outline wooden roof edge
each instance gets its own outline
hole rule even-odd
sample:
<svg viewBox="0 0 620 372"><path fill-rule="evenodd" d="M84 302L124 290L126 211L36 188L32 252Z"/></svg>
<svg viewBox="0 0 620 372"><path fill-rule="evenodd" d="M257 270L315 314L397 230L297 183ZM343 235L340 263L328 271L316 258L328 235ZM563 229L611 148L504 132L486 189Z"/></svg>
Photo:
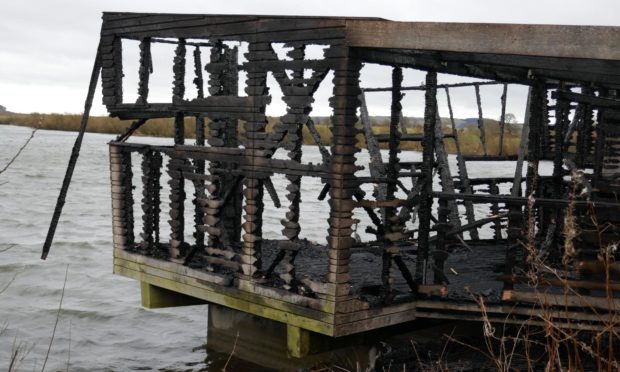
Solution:
<svg viewBox="0 0 620 372"><path fill-rule="evenodd" d="M249 19L309 19L326 20L355 20L380 21L393 22L384 18L376 17L324 16L303 15L284 15L262 14L235 14L231 13L225 14L208 14L186 13L158 13L128 12L102 11L102 17L104 20L108 17L120 17L125 16L129 17L152 16L168 16L189 17L228 17L233 18L246 17Z"/></svg>
<svg viewBox="0 0 620 372"><path fill-rule="evenodd" d="M548 57L612 60L620 60L620 27L610 26L591 26L493 23L451 23L354 20L346 20L347 40L350 46L356 47L446 51L472 53L503 54Z"/></svg>
<svg viewBox="0 0 620 372"><path fill-rule="evenodd" d="M131 24L134 17L137 25L140 17L178 17L180 21L198 17L220 19L229 17L234 22L254 21L280 19L289 21L300 20L316 20L318 25L321 21L342 21L345 26L347 45L355 47L445 51L471 53L480 53L608 60L620 60L620 27L612 26L595 26L493 23L453 23L393 21L379 18L347 17L225 14L224 15L210 14L141 13L123 12L103 12L104 29L106 22L117 23L127 21Z"/></svg>

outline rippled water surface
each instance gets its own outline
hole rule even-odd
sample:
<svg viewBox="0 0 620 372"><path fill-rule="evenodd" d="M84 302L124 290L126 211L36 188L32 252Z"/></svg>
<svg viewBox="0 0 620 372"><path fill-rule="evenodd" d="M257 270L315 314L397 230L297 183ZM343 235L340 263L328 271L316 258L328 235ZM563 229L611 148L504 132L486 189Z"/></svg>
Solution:
<svg viewBox="0 0 620 372"><path fill-rule="evenodd" d="M107 144L114 136L97 134L86 134L65 207L57 231L52 251L47 261L40 261L39 256L76 133L53 131L38 131L27 148L8 170L0 175L0 292L10 283L0 297L0 342L0 370L7 368L12 350L19 346L28 353L20 365L23 370L40 370L48 348L59 305L65 272L68 266L68 275L62 308L46 370L90 370L140 370L144 369L199 370L214 366L222 356L208 355L203 347L207 334L207 306L199 306L152 310L140 308L139 282L112 275L112 247ZM316 180L303 180L304 200L301 211L302 236L323 242L326 229L326 202L315 201L322 185ZM0 124L0 170L29 136L31 129ZM282 227L279 222L285 212L284 208L275 209L266 195L265 237L277 237ZM512 176L515 166L498 163L485 163L469 170L471 176ZM305 161L320 162L320 155L315 147L305 147ZM419 153L401 153L401 159L409 161L422 159ZM280 191L280 200L286 201L283 189L283 177L273 180ZM140 138L137 140L164 143L169 140ZM367 157L362 152L359 164Z"/></svg>

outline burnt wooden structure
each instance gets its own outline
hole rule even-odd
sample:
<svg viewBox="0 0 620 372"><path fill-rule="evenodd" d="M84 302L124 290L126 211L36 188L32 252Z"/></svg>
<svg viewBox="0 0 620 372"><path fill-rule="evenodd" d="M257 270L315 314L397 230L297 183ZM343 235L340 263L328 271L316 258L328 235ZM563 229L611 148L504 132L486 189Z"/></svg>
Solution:
<svg viewBox="0 0 620 372"><path fill-rule="evenodd" d="M481 319L481 311L475 299L484 298L488 317L494 321L536 323L541 301L549 305L557 323L588 330L601 326L619 306L607 296L620 288L614 247L618 240L620 115L620 28L604 27L478 24L409 23L361 18L104 13L95 71L101 70L103 101L111 116L135 121L110 147L115 273L141 281L145 305L164 306L177 293L287 323L291 353L298 356L307 352L308 331L338 337L418 319ZM507 83L529 86L528 109L514 178L470 178L467 169L473 162L506 160L515 168L515 158L488 150L479 86L502 83L500 136L503 143ZM470 86L478 104L480 137L484 156L461 156L452 111L438 114L437 96L445 93L450 106L450 88ZM174 44L173 78L168 101L156 103L149 98L149 77L153 69L151 49L157 43ZM329 220L324 242L316 244L300 238L302 199L319 197L326 204L314 217ZM174 144L167 146L127 142L133 132L153 118L174 118ZM332 83L331 143L326 147L310 116L318 86ZM364 100L373 91L391 92L389 135L374 135ZM123 43L130 40L139 43L138 99L130 102L123 98ZM408 133L403 121L401 97L406 90L424 90L424 124L422 133ZM263 238L265 197L286 211L279 240ZM363 64L392 66L389 88L365 87L359 76ZM267 126L266 108L271 102L267 77L272 76L281 90L287 111L272 128ZM313 164L302 160L304 126L318 144L323 161ZM401 162L400 143L420 140L423 150L421 162ZM402 86L404 68L425 71L425 84L415 87ZM485 79L451 86L438 84L438 73ZM302 193L304 179L319 179L324 188L319 195ZM445 148L446 141L457 141L456 169L451 170ZM370 241L355 239L361 214L369 224ZM196 129L195 141L186 139L184 122L191 119ZM552 161L553 174L539 175L539 163ZM377 145L387 141L389 157L384 161ZM355 154L369 150L371 161L362 164ZM278 189L273 176L284 175L285 187ZM310 46L321 46L321 55L307 55ZM440 117L450 115L451 125L443 129ZM491 237L478 231L484 224L492 227ZM288 51L284 57L276 52L276 44ZM602 250L608 253L606 265L600 259ZM565 232L575 226L576 237ZM606 267L611 280L600 273Z"/></svg>

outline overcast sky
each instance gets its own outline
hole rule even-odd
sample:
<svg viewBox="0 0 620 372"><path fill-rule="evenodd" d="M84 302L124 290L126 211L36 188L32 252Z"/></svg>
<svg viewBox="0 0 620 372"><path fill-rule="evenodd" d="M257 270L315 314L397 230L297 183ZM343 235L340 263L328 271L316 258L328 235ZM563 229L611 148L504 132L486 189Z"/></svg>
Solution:
<svg viewBox="0 0 620 372"><path fill-rule="evenodd" d="M220 0L184 1L142 0L138 1L120 0L97 1L71 0L56 1L46 0L0 1L0 104L15 112L59 112L78 113L82 111L91 68L93 63L103 11L161 12L215 14L259 14L349 16L370 16L402 21L523 23L538 24L608 25L620 27L620 1L588 0L528 0L508 1L504 0L394 1L345 1L329 0L295 1L272 0L250 1ZM171 92L171 60L161 49L162 56L154 59L153 91ZM457 118L477 116L473 88L463 88L454 91L453 101ZM386 68L365 67L362 73L362 85L367 86L387 85L390 79L390 70ZM485 117L498 118L500 88L481 87ZM511 85L508 96L508 110L520 118L523 114L526 89ZM371 115L389 115L388 94L375 94L368 98ZM422 116L422 93L408 93L404 100L405 115ZM327 103L330 87L324 83L325 87L318 92L314 112L318 115L329 115ZM135 96L137 87L132 85L137 74L129 63L125 90L128 99ZM275 86L272 90L274 102L269 109L268 114L279 115L283 109L278 90ZM415 85L423 82L424 74L406 71L404 85ZM99 92L93 105L93 115L106 114ZM441 82L460 81L464 79L441 76ZM130 58L137 47L128 45L126 49Z"/></svg>

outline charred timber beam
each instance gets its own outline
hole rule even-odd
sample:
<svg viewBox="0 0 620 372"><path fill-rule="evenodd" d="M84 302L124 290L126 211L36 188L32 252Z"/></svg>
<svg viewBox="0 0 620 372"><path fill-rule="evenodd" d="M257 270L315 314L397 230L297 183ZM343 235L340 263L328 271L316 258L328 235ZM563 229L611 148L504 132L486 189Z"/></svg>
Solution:
<svg viewBox="0 0 620 372"><path fill-rule="evenodd" d="M153 43L172 44L177 45L179 44L179 40L173 40L157 38L152 38L151 41ZM199 47L208 47L213 46L213 43L203 42L192 42L194 41L187 42L186 40L185 45Z"/></svg>
<svg viewBox="0 0 620 372"><path fill-rule="evenodd" d="M620 64L616 61L607 61L592 59L572 59L538 56L510 55L475 53L465 53L441 51L412 51L413 54L434 58L448 63L453 62L486 66L500 70L506 68L524 68L530 70L530 76L544 77L548 80L565 80L577 82L588 81L606 84L616 85L620 83Z"/></svg>
<svg viewBox="0 0 620 372"><path fill-rule="evenodd" d="M424 133L414 133L412 134L405 134L400 136L400 141L423 141L424 137ZM380 134L375 136L378 142L389 142L390 140L390 135ZM454 134L442 134L442 138L454 138Z"/></svg>
<svg viewBox="0 0 620 372"><path fill-rule="evenodd" d="M41 259L45 260L49 253L64 204L68 190L79 154L83 138L88 121L97 84L102 68L102 53L101 48L105 45L103 40L109 40L109 38L102 38L98 46L96 55L91 74L87 96L85 102L83 115L82 116L78 135L73 146L72 151L64 178L52 217L46 238L43 245Z"/></svg>
<svg viewBox="0 0 620 372"><path fill-rule="evenodd" d="M495 222L499 220L508 216L508 213L501 213L491 217L483 218L467 224L463 225L458 228L453 228L449 230L444 229L444 234L446 238L452 236L460 234L471 229L481 227L489 223ZM429 242L435 242L439 239L439 235L437 235L429 238ZM445 200L440 198L440 201Z"/></svg>
<svg viewBox="0 0 620 372"><path fill-rule="evenodd" d="M132 122L132 123L126 130L123 134L121 134L117 137L115 141L120 142L124 142L137 130L144 124L147 122L147 119L139 119Z"/></svg>
<svg viewBox="0 0 620 372"><path fill-rule="evenodd" d="M620 283L611 283L599 282L584 280L579 280L559 278L549 278L541 276L537 280L537 285L563 287L594 290L603 290L608 289L612 291L620 291ZM531 279L526 277L514 275L504 275L497 277L497 280L505 282L524 284L530 283Z"/></svg>
<svg viewBox="0 0 620 372"><path fill-rule="evenodd" d="M518 160L518 155L463 155L463 159L467 161L514 161Z"/></svg>
<svg viewBox="0 0 620 372"><path fill-rule="evenodd" d="M511 183L515 180L511 177L478 177L469 179L470 186L488 185L493 182L497 184L506 183ZM456 187L460 188L463 186L459 180L455 182Z"/></svg>
<svg viewBox="0 0 620 372"><path fill-rule="evenodd" d="M442 84L438 84L437 87L438 89L443 88L443 89L447 88L470 87L476 85L499 85L504 83L493 81L488 81L486 82L478 82L464 83ZM401 91L426 91L426 85L420 85L418 86L405 86L401 87ZM376 88L363 88L364 92L389 92L393 89L390 87L380 87Z"/></svg>
<svg viewBox="0 0 620 372"><path fill-rule="evenodd" d="M587 104L597 108L605 108L620 109L620 100L585 94L576 93L568 91L557 91L551 97L562 101L575 102L580 103Z"/></svg>
<svg viewBox="0 0 620 372"><path fill-rule="evenodd" d="M322 157L323 162L326 166L330 161L331 156L329 152L325 147L321 141L321 137L316 128L314 122L310 117L305 125L308 127L310 133L318 147Z"/></svg>
<svg viewBox="0 0 620 372"><path fill-rule="evenodd" d="M409 67L427 71L434 71L442 73L448 73L461 76L474 77L484 79L491 79L511 83L515 83L528 85L531 84L529 77L527 68L517 67L499 67L483 65L478 65L466 64L458 62L443 62L433 57L423 56L416 56L400 51L395 51L383 49L365 49L355 49L355 53L366 62L375 63L394 66Z"/></svg>
<svg viewBox="0 0 620 372"><path fill-rule="evenodd" d="M329 43L345 38L345 18L320 19L293 17L265 17L237 15L230 16L208 15L180 15L142 14L134 19L118 20L105 18L111 13L105 13L102 29L102 35L118 35L128 38L138 38L145 34L159 38L177 38L181 37L189 39L202 38L252 42L288 42Z"/></svg>
<svg viewBox="0 0 620 372"><path fill-rule="evenodd" d="M597 201L553 199L547 198L536 198L532 199L524 197L518 197L506 195L494 195L472 194L473 195L457 193L453 194L440 192L433 192L432 196L436 198L458 200L470 200L476 204L495 203L493 202L520 205L526 205L529 201L534 205L562 208L572 203L577 208L600 208L611 209L620 208L620 203L616 203L603 201Z"/></svg>

